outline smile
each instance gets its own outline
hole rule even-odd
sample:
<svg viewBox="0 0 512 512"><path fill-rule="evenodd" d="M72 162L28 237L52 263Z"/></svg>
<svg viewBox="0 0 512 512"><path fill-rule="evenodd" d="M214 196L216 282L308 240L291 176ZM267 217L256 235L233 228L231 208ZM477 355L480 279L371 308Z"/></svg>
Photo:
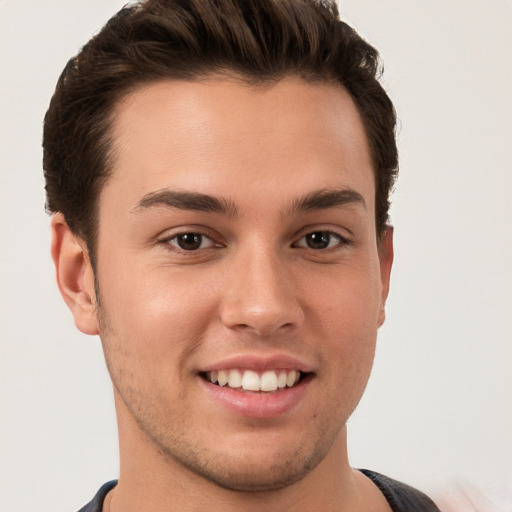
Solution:
<svg viewBox="0 0 512 512"><path fill-rule="evenodd" d="M225 386L232 389L236 389L240 391L259 392L273 392L281 389L294 387L301 380L302 372L298 370L277 369L273 370L267 370L261 373L253 370L227 369L226 370L212 371L205 372L203 375L206 380L221 387Z"/></svg>

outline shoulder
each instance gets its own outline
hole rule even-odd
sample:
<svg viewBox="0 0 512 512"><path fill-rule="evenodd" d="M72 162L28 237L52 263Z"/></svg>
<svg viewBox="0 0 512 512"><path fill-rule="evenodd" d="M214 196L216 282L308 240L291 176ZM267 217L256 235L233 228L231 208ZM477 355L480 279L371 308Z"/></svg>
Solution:
<svg viewBox="0 0 512 512"><path fill-rule="evenodd" d="M94 497L91 502L90 502L77 512L102 512L103 504L105 498L109 491L114 488L117 483L117 479L104 484L98 491Z"/></svg>
<svg viewBox="0 0 512 512"><path fill-rule="evenodd" d="M394 512L440 512L439 509L429 497L420 491L408 485L395 480L378 473L369 470L364 469L359 470L376 485L385 497Z"/></svg>

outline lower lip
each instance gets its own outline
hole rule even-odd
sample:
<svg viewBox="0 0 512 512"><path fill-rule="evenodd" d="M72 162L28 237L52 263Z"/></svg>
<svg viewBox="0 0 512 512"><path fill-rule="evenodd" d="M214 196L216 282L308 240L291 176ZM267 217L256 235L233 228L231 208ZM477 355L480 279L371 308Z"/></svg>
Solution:
<svg viewBox="0 0 512 512"><path fill-rule="evenodd" d="M300 405L304 398L308 386L311 380L311 375L291 388L284 388L278 391L269 393L261 392L246 392L227 387L222 387L211 383L200 377L199 378L209 396L226 408L238 415L253 418L274 418L289 412Z"/></svg>

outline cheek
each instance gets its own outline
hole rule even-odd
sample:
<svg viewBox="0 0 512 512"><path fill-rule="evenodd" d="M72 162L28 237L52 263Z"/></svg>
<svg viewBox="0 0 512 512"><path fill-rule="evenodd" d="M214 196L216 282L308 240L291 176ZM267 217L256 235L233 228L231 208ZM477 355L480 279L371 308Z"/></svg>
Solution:
<svg viewBox="0 0 512 512"><path fill-rule="evenodd" d="M152 369L176 363L199 344L214 307L212 298L200 292L194 282L185 285L161 273L158 277L156 273L146 271L140 274L144 278L138 278L136 271L130 276L121 279L119 275L111 275L100 281L100 299L105 321L102 337L108 338L108 343L127 359L132 357L140 368Z"/></svg>
<svg viewBox="0 0 512 512"><path fill-rule="evenodd" d="M338 398L344 397L352 402L359 400L360 395L364 389L372 367L376 343L380 305L379 299L380 287L377 273L373 272L370 266L357 271L353 269L348 273L332 279L330 283L324 282L323 291L318 290L311 298L311 316L312 320L311 327L313 332L317 332L316 341L323 346L323 354L330 372L327 378L337 381ZM329 365L329 359L334 363Z"/></svg>
<svg viewBox="0 0 512 512"><path fill-rule="evenodd" d="M310 279L302 292L307 301L307 306L311 311L313 317L318 317L320 325L330 330L333 337L337 335L342 339L357 337L365 338L370 334L376 332L378 325L381 287L377 265L362 264L333 271L319 279Z"/></svg>

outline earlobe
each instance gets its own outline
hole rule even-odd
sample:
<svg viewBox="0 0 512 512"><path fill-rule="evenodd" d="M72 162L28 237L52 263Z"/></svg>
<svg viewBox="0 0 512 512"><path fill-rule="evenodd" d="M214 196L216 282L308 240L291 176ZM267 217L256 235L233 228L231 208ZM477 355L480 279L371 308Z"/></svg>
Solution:
<svg viewBox="0 0 512 512"><path fill-rule="evenodd" d="M61 295L73 314L75 324L79 330L86 334L95 335L99 333L96 311L96 300L94 286L94 276L85 243L76 237L70 229L62 214L55 214L51 219L52 239L51 251L56 270L56 278Z"/></svg>
<svg viewBox="0 0 512 512"><path fill-rule="evenodd" d="M382 234L381 238L379 251L380 267L381 283L382 287L378 326L381 327L385 320L385 306L389 291L391 270L392 268L394 254L393 243L393 226L386 226Z"/></svg>

